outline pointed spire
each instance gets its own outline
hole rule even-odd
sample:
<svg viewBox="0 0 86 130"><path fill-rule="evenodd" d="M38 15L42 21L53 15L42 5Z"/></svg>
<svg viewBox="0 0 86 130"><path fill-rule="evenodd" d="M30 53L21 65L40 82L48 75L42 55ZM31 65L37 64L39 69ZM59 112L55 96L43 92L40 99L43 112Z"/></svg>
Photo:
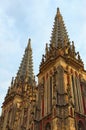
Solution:
<svg viewBox="0 0 86 130"><path fill-rule="evenodd" d="M28 80L31 80L31 82L34 78L33 70L33 66L32 53L31 43L31 39L29 39L28 42L28 44L25 50L25 54L24 55L21 63L18 71L17 76L16 78L21 79L21 78L25 79L27 76Z"/></svg>
<svg viewBox="0 0 86 130"><path fill-rule="evenodd" d="M31 49L31 39L29 38L28 42L27 49Z"/></svg>
<svg viewBox="0 0 86 130"><path fill-rule="evenodd" d="M69 41L69 40L65 25L63 19L63 18L60 12L59 8L57 8L57 13L56 13L54 25L51 38L51 42L52 46L56 48L59 47L64 47L65 46L64 43L65 38L68 43Z"/></svg>
<svg viewBox="0 0 86 130"><path fill-rule="evenodd" d="M61 9L57 8L57 17L61 17L60 10Z"/></svg>

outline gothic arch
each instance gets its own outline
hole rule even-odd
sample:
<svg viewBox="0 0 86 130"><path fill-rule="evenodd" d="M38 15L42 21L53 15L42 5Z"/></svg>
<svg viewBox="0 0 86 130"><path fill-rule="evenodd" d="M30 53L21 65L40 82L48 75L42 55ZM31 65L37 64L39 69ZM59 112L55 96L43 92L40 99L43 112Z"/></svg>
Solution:
<svg viewBox="0 0 86 130"><path fill-rule="evenodd" d="M64 72L64 70L63 66L59 65L57 68L57 72L59 69L60 72Z"/></svg>
<svg viewBox="0 0 86 130"><path fill-rule="evenodd" d="M80 120L78 123L78 130L85 130L85 128L83 122Z"/></svg>
<svg viewBox="0 0 86 130"><path fill-rule="evenodd" d="M45 127L45 130L51 130L51 124L48 122Z"/></svg>

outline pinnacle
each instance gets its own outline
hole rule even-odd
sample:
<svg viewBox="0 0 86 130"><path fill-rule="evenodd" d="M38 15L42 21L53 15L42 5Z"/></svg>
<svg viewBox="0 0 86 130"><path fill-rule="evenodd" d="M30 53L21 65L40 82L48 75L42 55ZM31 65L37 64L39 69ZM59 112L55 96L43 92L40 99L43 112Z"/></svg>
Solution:
<svg viewBox="0 0 86 130"><path fill-rule="evenodd" d="M29 38L28 42L28 46L26 47L31 48L31 39Z"/></svg>
<svg viewBox="0 0 86 130"><path fill-rule="evenodd" d="M63 18L60 12L60 10L61 9L57 8L57 11L54 23L53 30L52 29L51 43L52 45L57 48L59 44L59 40L61 43L62 47L64 47L64 39L68 40L66 41L69 42L68 34L67 33L66 28L64 23Z"/></svg>
<svg viewBox="0 0 86 130"><path fill-rule="evenodd" d="M24 77L29 77L27 78L33 80L34 75L33 72L33 63L32 54L31 43L31 39L29 39L28 42L27 46L25 50L25 53L22 59L22 61L19 68L17 75L17 77L22 78L20 77L26 78Z"/></svg>
<svg viewBox="0 0 86 130"><path fill-rule="evenodd" d="M31 39L29 37L28 42L28 43L25 51L29 50L33 50L31 48Z"/></svg>
<svg viewBox="0 0 86 130"><path fill-rule="evenodd" d="M57 8L57 16L58 16L62 15L60 14L60 10L61 9Z"/></svg>
<svg viewBox="0 0 86 130"><path fill-rule="evenodd" d="M57 12L60 12L60 10L61 9L57 8Z"/></svg>

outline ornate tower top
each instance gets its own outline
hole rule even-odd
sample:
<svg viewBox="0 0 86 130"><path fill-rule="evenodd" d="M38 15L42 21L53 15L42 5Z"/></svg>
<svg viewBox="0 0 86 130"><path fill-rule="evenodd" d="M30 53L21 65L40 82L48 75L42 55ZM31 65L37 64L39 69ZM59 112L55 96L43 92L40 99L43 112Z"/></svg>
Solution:
<svg viewBox="0 0 86 130"><path fill-rule="evenodd" d="M69 41L69 40L65 25L63 19L63 18L60 12L59 8L57 8L57 12L55 18L55 20L52 32L51 41L52 46L58 48L56 47L63 46L64 48L64 41L65 39L68 43Z"/></svg>
<svg viewBox="0 0 86 130"><path fill-rule="evenodd" d="M55 62L55 58L56 59L60 56L64 58L65 60L66 61L70 63L70 64L74 63L74 66L76 62L76 66L83 69L84 65L82 60L79 54L79 52L76 52L74 43L72 40L72 43L70 42L66 28L64 22L63 18L60 12L59 8L57 8L57 12L56 14L54 23L52 31L50 43L49 46L47 43L46 46L45 51L45 55L43 55L42 60L40 67L40 69L44 68L44 66L48 63L49 63L54 60ZM72 63L69 62L72 61Z"/></svg>
<svg viewBox="0 0 86 130"><path fill-rule="evenodd" d="M28 44L25 50L25 54L24 55L21 63L17 74L16 78L20 79L23 78L23 80L26 76L28 79L29 80L33 80L34 78L33 70L33 66L32 53L31 43L31 39L29 39L28 42Z"/></svg>
<svg viewBox="0 0 86 130"><path fill-rule="evenodd" d="M17 74L15 78L16 79L12 78L11 85L8 90L7 95L6 94L5 100L3 104L6 104L9 100L13 99L11 98L13 97L18 94L18 95L22 95L23 92L23 95L25 90L26 90L25 86L28 86L29 87L28 90L29 91L33 91L32 90L35 85L35 81L33 71L33 67L32 52L31 43L31 39L29 39L28 42L28 44L25 50L25 52L21 63ZM29 93L30 92L28 92L27 96Z"/></svg>

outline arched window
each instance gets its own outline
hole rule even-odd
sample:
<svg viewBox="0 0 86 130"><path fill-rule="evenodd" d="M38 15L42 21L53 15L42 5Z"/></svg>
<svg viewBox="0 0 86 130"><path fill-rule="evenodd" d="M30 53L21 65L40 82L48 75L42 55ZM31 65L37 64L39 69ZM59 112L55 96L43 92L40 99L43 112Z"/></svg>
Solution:
<svg viewBox="0 0 86 130"><path fill-rule="evenodd" d="M51 126L50 123L47 123L45 129L46 130L51 130Z"/></svg>
<svg viewBox="0 0 86 130"><path fill-rule="evenodd" d="M81 120L80 122L79 120L78 125L78 130L85 130L84 126Z"/></svg>

